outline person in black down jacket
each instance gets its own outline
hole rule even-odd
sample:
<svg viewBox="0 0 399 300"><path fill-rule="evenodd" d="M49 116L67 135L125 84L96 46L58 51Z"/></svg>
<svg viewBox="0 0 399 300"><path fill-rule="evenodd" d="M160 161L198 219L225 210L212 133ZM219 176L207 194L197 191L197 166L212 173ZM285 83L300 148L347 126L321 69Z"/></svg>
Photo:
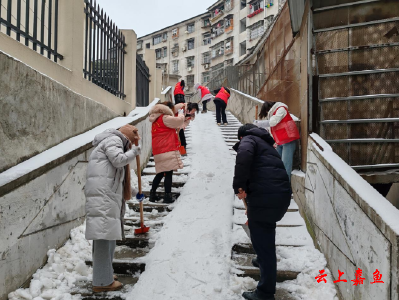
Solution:
<svg viewBox="0 0 399 300"><path fill-rule="evenodd" d="M254 266L259 266L261 275L256 291L252 292L243 292L243 298L253 300L273 300L276 289L277 263L275 245L275 237L276 223L282 219L288 208L291 198L291 190L288 176L283 163L278 153L273 147L274 141L267 131L252 124L247 124L240 127L238 131L238 138L240 141L233 147L237 152L235 171L233 183L235 194L246 203L249 229L253 246L258 258L253 260Z"/></svg>

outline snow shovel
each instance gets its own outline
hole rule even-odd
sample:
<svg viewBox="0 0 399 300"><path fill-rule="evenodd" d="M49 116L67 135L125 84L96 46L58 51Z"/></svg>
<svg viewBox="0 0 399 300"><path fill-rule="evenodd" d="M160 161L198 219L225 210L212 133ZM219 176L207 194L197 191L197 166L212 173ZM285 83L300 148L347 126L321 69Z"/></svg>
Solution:
<svg viewBox="0 0 399 300"><path fill-rule="evenodd" d="M136 197L136 198L139 202L140 208L140 228L136 229L135 229L134 233L135 235L148 233L147 232L149 231L150 227L146 227L144 224L143 208L143 204L144 196L142 193L141 176L140 159L140 155L136 156L137 168L138 182L139 192ZM135 143L136 147L138 145L138 141L136 141Z"/></svg>

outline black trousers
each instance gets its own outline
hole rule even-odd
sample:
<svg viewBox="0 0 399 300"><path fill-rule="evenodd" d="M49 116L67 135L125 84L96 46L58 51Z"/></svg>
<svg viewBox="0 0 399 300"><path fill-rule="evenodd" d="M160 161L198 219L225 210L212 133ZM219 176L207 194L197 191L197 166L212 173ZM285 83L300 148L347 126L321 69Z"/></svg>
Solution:
<svg viewBox="0 0 399 300"><path fill-rule="evenodd" d="M224 101L218 98L215 98L214 102L216 107L216 119L217 123L221 123L221 118L223 122L223 123L227 123L227 119L225 111L227 105L226 104Z"/></svg>
<svg viewBox="0 0 399 300"><path fill-rule="evenodd" d="M173 170L170 170L172 171L157 173L153 181L152 190L155 191L158 187L163 177L165 177L164 184L166 193L171 193L172 183L173 174Z"/></svg>
<svg viewBox="0 0 399 300"><path fill-rule="evenodd" d="M203 109L203 111L207 111L207 101L203 101L202 103Z"/></svg>
<svg viewBox="0 0 399 300"><path fill-rule="evenodd" d="M187 145L186 140L185 134L183 129L182 128L179 132L179 136L182 147L183 145L186 148Z"/></svg>
<svg viewBox="0 0 399 300"><path fill-rule="evenodd" d="M261 296L266 298L274 296L276 289L277 264L275 238L276 232L276 222L271 221L254 221L250 219L248 223L253 247L256 253L260 268L261 278L257 287L258 292Z"/></svg>
<svg viewBox="0 0 399 300"><path fill-rule="evenodd" d="M175 104L184 103L185 103L185 95L179 94L178 94L174 96L175 102Z"/></svg>

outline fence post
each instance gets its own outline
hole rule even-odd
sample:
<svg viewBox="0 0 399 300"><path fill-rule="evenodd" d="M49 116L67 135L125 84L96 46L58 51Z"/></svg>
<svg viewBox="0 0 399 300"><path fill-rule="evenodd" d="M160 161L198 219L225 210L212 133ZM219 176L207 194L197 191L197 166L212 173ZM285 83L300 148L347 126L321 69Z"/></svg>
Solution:
<svg viewBox="0 0 399 300"><path fill-rule="evenodd" d="M59 64L70 70L74 73L72 77L73 79L81 81L81 77L83 77L84 42L84 21L85 17L84 10L84 0L69 0L67 1L59 1L59 6L58 10L59 14L58 20L59 24L58 29L58 52L62 54L64 58L58 62Z"/></svg>
<svg viewBox="0 0 399 300"><path fill-rule="evenodd" d="M150 76L149 91L149 100L151 103L154 99L156 94L156 61L155 50L151 49L146 49L145 53L143 58L146 64L149 69Z"/></svg>
<svg viewBox="0 0 399 300"><path fill-rule="evenodd" d="M131 104L132 111L136 106L136 62L137 40L137 34L132 30L121 30L125 37L125 41L127 45L125 49L127 53L125 54L124 59L124 92L126 96L125 101Z"/></svg>

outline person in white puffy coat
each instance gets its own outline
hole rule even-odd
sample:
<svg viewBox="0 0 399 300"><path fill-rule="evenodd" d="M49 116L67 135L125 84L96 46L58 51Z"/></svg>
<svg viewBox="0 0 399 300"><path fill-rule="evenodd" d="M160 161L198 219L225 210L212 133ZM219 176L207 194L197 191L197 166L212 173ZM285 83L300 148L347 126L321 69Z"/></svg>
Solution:
<svg viewBox="0 0 399 300"><path fill-rule="evenodd" d="M138 133L132 133L136 128L131 125L126 125L119 130L109 129L95 137L93 143L94 149L89 158L87 170L87 178L85 187L86 205L86 239L93 240L93 291L98 292L118 290L122 287L121 283L114 280L112 262L117 240L123 239L123 218L125 206L124 198L125 188L130 188L130 182L126 182L126 174L130 174L130 170L126 171L126 167L140 154L141 150L140 146L133 146L135 134L139 138Z"/></svg>

